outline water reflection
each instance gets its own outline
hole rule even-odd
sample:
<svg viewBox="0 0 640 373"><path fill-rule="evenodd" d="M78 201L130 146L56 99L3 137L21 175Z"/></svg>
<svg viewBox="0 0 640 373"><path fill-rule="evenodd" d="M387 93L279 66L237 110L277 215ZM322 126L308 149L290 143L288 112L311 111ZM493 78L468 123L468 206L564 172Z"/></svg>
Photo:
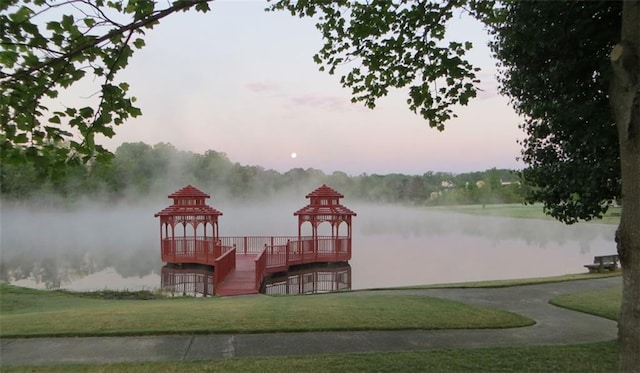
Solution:
<svg viewBox="0 0 640 373"><path fill-rule="evenodd" d="M266 278L261 293L272 295L285 295L310 294L332 292L347 290L351 290L351 266L347 263L334 263L330 264L318 264L310 266L305 266L292 269L286 273L275 274L270 277Z"/></svg>
<svg viewBox="0 0 640 373"><path fill-rule="evenodd" d="M215 294L214 289L214 276L213 267L202 265L185 266L181 267L172 265L167 265L161 268L161 289L163 293L173 296L193 296L197 297L204 296L212 296Z"/></svg>
<svg viewBox="0 0 640 373"><path fill-rule="evenodd" d="M266 278L260 291L262 294L275 295L289 295L322 293L351 290L351 266L347 263L331 263L294 267L286 273L277 273ZM170 296L183 296L206 297L215 295L214 282L214 271L212 267L204 265L183 265L182 267L173 265L167 265L161 268L160 283L160 288L163 294Z"/></svg>

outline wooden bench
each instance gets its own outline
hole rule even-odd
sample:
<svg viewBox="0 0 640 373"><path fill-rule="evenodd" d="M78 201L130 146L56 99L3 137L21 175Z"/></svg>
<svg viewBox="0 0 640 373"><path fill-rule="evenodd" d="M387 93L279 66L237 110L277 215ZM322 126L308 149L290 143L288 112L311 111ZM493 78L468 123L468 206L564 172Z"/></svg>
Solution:
<svg viewBox="0 0 640 373"><path fill-rule="evenodd" d="M598 272L602 272L605 270L613 271L618 268L619 256L617 255L607 255L605 256L594 256L594 260L593 264L583 265L592 273Z"/></svg>

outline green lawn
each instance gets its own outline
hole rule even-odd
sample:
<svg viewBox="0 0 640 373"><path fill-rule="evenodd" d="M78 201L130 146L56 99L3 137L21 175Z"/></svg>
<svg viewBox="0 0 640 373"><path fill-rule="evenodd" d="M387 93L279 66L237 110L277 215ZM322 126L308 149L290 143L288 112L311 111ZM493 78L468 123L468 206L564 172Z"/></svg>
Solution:
<svg viewBox="0 0 640 373"><path fill-rule="evenodd" d="M591 273L569 274L557 276L534 278L528 278L501 280L478 281L474 282L453 283L426 285L409 286L394 288L392 289L423 289L446 288L497 288L524 285L528 285L548 283L554 283L567 281L584 280L620 276L622 272L619 268L618 270L599 273Z"/></svg>
<svg viewBox="0 0 640 373"><path fill-rule="evenodd" d="M612 288L603 290L587 291L562 295L552 299L550 303L562 307L599 316L613 320L618 320L622 296L622 288Z"/></svg>
<svg viewBox="0 0 640 373"><path fill-rule="evenodd" d="M120 335L170 334L175 333L232 333L343 330L372 330L491 328L499 328L531 325L533 321L525 317L504 311L467 305L447 300L402 294L382 294L370 293L355 298L341 294L329 294L287 297L256 296L223 298L196 298L188 297L145 300L106 300L90 298L60 291L43 291L20 288L3 284L0 287L0 337Z"/></svg>
<svg viewBox="0 0 640 373"><path fill-rule="evenodd" d="M132 334L176 331L170 327L148 327L159 320L193 319L192 325L184 324L191 332L241 332L311 330L330 330L477 327L504 327L529 324L529 320L507 313L473 307L431 298L398 295L364 294L354 297L343 294L285 297L252 296L248 297L195 299L189 298L146 300L105 300L61 292L45 292L4 285L0 286L0 322L2 337L19 332L25 335L69 335ZM201 371L218 372L415 372L419 371L440 372L609 372L617 370L617 342L609 342L575 345L468 349L445 349L433 351L277 357L258 357L172 362L75 365L62 364L33 367L0 367L2 372L197 372ZM567 294L553 299L553 304L615 319L620 305L620 288ZM119 323L125 322L128 328L137 328L134 333L124 331ZM221 316L233 318L232 322L219 324ZM550 279L532 279L530 283L550 282ZM270 324L278 319L287 319L288 323ZM134 326L137 322L149 324L146 328ZM198 316L207 314L214 322ZM84 328L72 325L91 323ZM358 315L351 320L345 313ZM527 280L514 280L518 285ZM291 317L306 314L307 318ZM36 328L27 323L38 323ZM571 278L561 277L557 280L567 280ZM498 286L508 286L503 282Z"/></svg>
<svg viewBox="0 0 640 373"><path fill-rule="evenodd" d="M446 206L428 207L431 209L442 211L468 214L490 216L498 216L531 219L545 219L552 220L553 218L545 214L541 204L526 205L522 204L491 204L483 206L479 205L458 205ZM611 207L602 219L592 221L592 222L606 224L619 224L621 207Z"/></svg>

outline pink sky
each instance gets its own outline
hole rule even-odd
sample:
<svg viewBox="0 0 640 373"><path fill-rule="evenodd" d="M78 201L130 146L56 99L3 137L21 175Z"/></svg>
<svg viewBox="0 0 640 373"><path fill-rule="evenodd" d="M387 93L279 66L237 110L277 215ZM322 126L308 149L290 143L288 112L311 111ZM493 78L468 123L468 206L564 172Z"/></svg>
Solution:
<svg viewBox="0 0 640 373"><path fill-rule="evenodd" d="M248 165L258 165L283 172L295 167L319 169L327 173L343 171L353 175L379 173L423 174L428 171L465 172L497 168L521 168L522 164L516 160L521 148L515 141L523 136L517 126L520 120L509 106L506 98L496 95L495 61L491 60L482 27L473 20L459 19L450 27L456 39L472 40L477 49L469 57L481 68L484 92L468 106L457 110L459 118L451 121L443 133L429 128L426 122L408 110L404 91L394 92L379 102L375 111L350 102L350 92L339 85L338 77L319 72L311 57L320 48L321 39L311 20L295 18L286 13L264 13L265 4L257 1L223 2L212 3L212 13L202 14L193 12L171 16L147 33L146 47L135 55L128 69L119 77L129 82L144 115L118 127L114 138L104 140L103 144L113 151L123 142L171 143L179 149L200 152L210 149L226 153L232 161ZM294 159L289 156L293 151L299 156Z"/></svg>

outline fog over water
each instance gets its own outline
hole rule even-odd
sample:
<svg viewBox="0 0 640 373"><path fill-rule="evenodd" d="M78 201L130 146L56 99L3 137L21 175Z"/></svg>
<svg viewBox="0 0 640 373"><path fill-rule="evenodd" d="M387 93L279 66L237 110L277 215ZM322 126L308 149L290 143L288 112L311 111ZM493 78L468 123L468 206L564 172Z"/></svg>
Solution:
<svg viewBox="0 0 640 373"><path fill-rule="evenodd" d="M352 289L545 276L585 272L583 265L592 262L593 256L615 253L614 232L616 227L612 225L585 223L568 226L551 220L516 219L458 214L439 209L383 205L367 205L349 201L348 196L340 202L358 214L353 220ZM156 289L160 287L160 257L159 220L152 215L170 204L170 200L164 196L137 202L110 204L78 203L73 207L64 209L48 207L44 205L3 203L0 215L0 274L3 280L19 285L42 288L65 288L73 290L128 289ZM209 204L224 213L219 220L220 236L253 235L297 235L297 219L292 213L308 203L303 194L273 203L239 203L213 199Z"/></svg>

